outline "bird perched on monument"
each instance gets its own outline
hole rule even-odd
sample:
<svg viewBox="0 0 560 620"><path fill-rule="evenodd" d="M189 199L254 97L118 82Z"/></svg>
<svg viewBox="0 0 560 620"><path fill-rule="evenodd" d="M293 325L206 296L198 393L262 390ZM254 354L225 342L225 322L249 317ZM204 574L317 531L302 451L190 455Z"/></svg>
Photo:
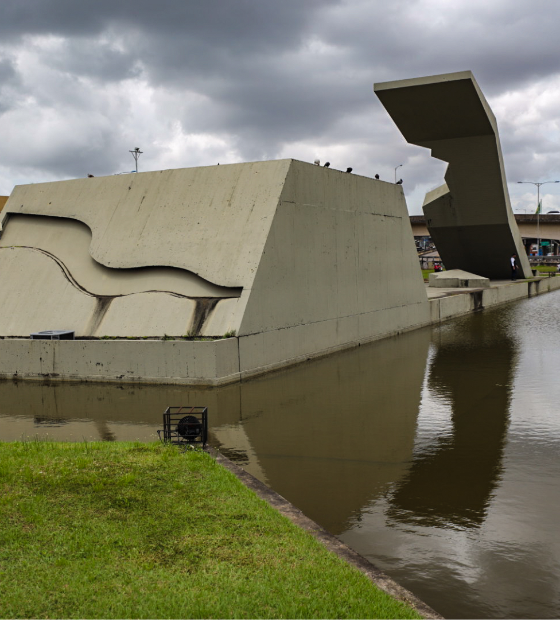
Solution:
<svg viewBox="0 0 560 620"><path fill-rule="evenodd" d="M352 167L348 167L346 170L346 173L351 173L353 169Z"/></svg>
<svg viewBox="0 0 560 620"><path fill-rule="evenodd" d="M379 174L375 174L375 179L379 180L380 177Z"/></svg>
<svg viewBox="0 0 560 620"><path fill-rule="evenodd" d="M324 165L324 167L328 167L326 168L330 167L330 162L327 161Z"/></svg>
<svg viewBox="0 0 560 620"><path fill-rule="evenodd" d="M88 178L94 178L94 175L93 175L89 173L88 174Z"/></svg>
<svg viewBox="0 0 560 620"><path fill-rule="evenodd" d="M314 161L314 165L320 166L318 165L320 165L320 161L319 159L315 159Z"/></svg>
<svg viewBox="0 0 560 620"><path fill-rule="evenodd" d="M401 185L402 185L403 181L401 178L396 184Z"/></svg>

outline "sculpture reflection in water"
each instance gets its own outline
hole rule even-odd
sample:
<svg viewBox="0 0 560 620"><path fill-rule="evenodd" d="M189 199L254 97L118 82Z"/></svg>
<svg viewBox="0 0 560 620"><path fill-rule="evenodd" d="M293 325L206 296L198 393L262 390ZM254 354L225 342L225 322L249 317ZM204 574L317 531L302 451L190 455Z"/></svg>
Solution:
<svg viewBox="0 0 560 620"><path fill-rule="evenodd" d="M306 514L334 533L344 532L349 521L359 519L363 508L405 476L412 460L417 417L431 331L424 329L363 346L252 381L211 390L172 386L126 386L83 384L41 384L29 382L0 382L0 439L11 440L45 431L54 439L77 441L96 439L115 440L155 439L155 429L161 428L162 414L169 405L205 405L209 412L209 442L292 502ZM32 423L34 416L59 420L58 427L40 428Z"/></svg>
<svg viewBox="0 0 560 620"><path fill-rule="evenodd" d="M339 534L345 530L349 522L360 518L362 509L406 474L412 459L417 418L430 338L430 329L413 332L367 345L248 383L241 386L242 425L212 429L216 445L243 448L241 434L249 450L244 466L332 533Z"/></svg>
<svg viewBox="0 0 560 620"><path fill-rule="evenodd" d="M240 401L239 386L231 386L216 390L187 389L176 386L140 385L125 385L86 383L0 381L0 441L12 441L27 437L48 437L53 440L68 441L136 441L157 441L156 430L162 427L162 414L168 406L178 404L191 405L208 404L212 411L216 423L238 422L240 418L239 405Z"/></svg>
<svg viewBox="0 0 560 620"><path fill-rule="evenodd" d="M509 418L510 396L515 363L515 344L507 332L507 326L503 322L504 313L498 310L491 313L480 314L434 329L435 354L428 373L427 388L435 398L446 400L450 406L452 429L450 433L415 451L414 461L408 474L396 487L390 498L389 519L400 522L424 526L447 527L479 527L486 517L487 509L502 472L502 458Z"/></svg>

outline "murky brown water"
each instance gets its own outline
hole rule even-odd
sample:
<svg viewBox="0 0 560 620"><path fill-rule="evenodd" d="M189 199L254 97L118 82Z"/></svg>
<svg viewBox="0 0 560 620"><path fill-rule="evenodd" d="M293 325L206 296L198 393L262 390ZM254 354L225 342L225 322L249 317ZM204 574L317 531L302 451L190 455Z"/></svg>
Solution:
<svg viewBox="0 0 560 620"><path fill-rule="evenodd" d="M435 329L422 330L363 347L251 382L212 390L162 387L0 382L0 439L9 441L37 435L72 441L153 439L168 405L206 405L209 409L212 443L447 617L495 618L512 617L541 618L560 617L560 546L558 539L560 512L560 292L459 319Z"/></svg>

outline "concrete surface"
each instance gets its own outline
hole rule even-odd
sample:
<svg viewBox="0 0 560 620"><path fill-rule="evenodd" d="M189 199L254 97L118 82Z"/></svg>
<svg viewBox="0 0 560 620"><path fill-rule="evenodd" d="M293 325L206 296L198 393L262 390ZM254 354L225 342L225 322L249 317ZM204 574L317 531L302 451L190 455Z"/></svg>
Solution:
<svg viewBox="0 0 560 620"><path fill-rule="evenodd" d="M243 371L240 365L240 351L245 338L234 338L212 341L165 341L109 340L53 341L0 338L0 377L22 379L104 381L201 385L213 386L233 383L274 370L355 346L360 343L352 342L326 350ZM489 288L477 289L425 287L429 303L429 319L426 324L436 324L483 309L560 289L560 276L526 281L494 281Z"/></svg>
<svg viewBox="0 0 560 620"><path fill-rule="evenodd" d="M89 251L93 259L105 267L122 268L168 266L187 270L218 286L235 287L249 287L262 255L256 249L264 245L291 160L275 161L181 169L16 186L2 213L4 219L12 213L16 213L75 219L87 225L92 235Z"/></svg>
<svg viewBox="0 0 560 620"><path fill-rule="evenodd" d="M240 369L243 374L266 367L271 369L289 359L301 361L317 354L329 352L424 324L429 320L429 312L402 188L392 184L300 162L293 162L286 180L240 327Z"/></svg>
<svg viewBox="0 0 560 620"><path fill-rule="evenodd" d="M544 277L531 280L525 280L513 282L511 280L493 281L489 288L476 289L452 288L439 288L427 287L427 294L430 301L431 311L431 322L435 324L472 312L554 291L560 289L560 277Z"/></svg>
<svg viewBox="0 0 560 620"><path fill-rule="evenodd" d="M16 188L5 206L0 251L2 294L0 298L0 376L35 379L140 382L215 385L230 383L507 301L537 294L560 287L560 278L492 285L484 289L426 288L423 282L401 186L291 160L284 160L42 184ZM74 329L80 341L30 341L29 333L48 329ZM233 329L238 337L219 340L143 340L166 336L222 336ZM130 340L98 339L104 337L141 338Z"/></svg>
<svg viewBox="0 0 560 620"><path fill-rule="evenodd" d="M0 256L4 295L0 296L0 335L8 340L48 329L72 329L77 337L220 336L233 331L237 334L239 376L249 376L424 325L430 322L430 310L420 272L403 192L400 186L292 160L276 161L135 174L16 187L4 209ZM96 377L100 376L161 378L162 370L132 359L126 364L126 355L146 354L150 349L133 342L100 349L87 344L65 349L73 357L81 351L100 368L72 361L65 367L59 354L39 372L30 358L27 373L17 343L14 374ZM169 362L167 377L199 381L200 374ZM212 349L212 342L176 342L186 356ZM208 382L218 381L215 368L208 368ZM225 363L227 372L219 380L230 380L230 362ZM123 360L114 368L113 353ZM10 374L9 365L1 373Z"/></svg>
<svg viewBox="0 0 560 620"><path fill-rule="evenodd" d="M446 183L426 195L423 209L430 234L446 267L450 269L461 269L493 279L508 278L510 273L509 257L516 252L522 274L526 279L532 275L510 204L496 119L470 71L455 73L375 84L374 91L408 142L431 149L432 156L449 163L445 176Z"/></svg>
<svg viewBox="0 0 560 620"><path fill-rule="evenodd" d="M20 339L0 339L0 376L20 379L94 381L144 382L151 383L217 385L239 380L239 365L237 339L232 338L214 341L165 341L89 340L58 341Z"/></svg>
<svg viewBox="0 0 560 620"><path fill-rule="evenodd" d="M456 269L439 272L430 273L429 278L429 286L439 288L486 288L490 286L490 279L460 270Z"/></svg>
<svg viewBox="0 0 560 620"><path fill-rule="evenodd" d="M343 345L247 370L243 370L240 361L245 338L233 338L211 341L165 341L109 340L53 341L0 338L0 377L57 381L62 380L105 381L202 385L213 386L233 383L274 370L359 345L357 341L347 342ZM425 287L429 304L429 318L426 325L439 323L483 309L560 289L560 276L526 281L494 281L489 288L477 289Z"/></svg>

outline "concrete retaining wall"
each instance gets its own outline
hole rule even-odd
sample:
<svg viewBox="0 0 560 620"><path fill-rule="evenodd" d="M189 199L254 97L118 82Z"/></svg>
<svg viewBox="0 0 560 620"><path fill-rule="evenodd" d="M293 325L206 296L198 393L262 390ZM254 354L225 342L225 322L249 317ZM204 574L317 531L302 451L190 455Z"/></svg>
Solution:
<svg viewBox="0 0 560 620"><path fill-rule="evenodd" d="M363 344L383 337L359 337L359 326L355 323L339 333L339 342L327 348L324 343L332 340L336 331L336 321L285 330L285 337L279 341L275 332L211 341L154 341L120 340L46 341L22 339L0 339L0 377L43 380L107 381L217 386L235 382ZM469 313L560 289L560 276L528 282L512 283L477 291L462 292L430 300L430 318L425 324L405 329L399 326L407 322L403 317L385 315L377 318L393 328L393 334L409 331L417 327L444 322Z"/></svg>
<svg viewBox="0 0 560 620"><path fill-rule="evenodd" d="M214 341L134 341L92 340L58 341L15 339L0 340L0 376L20 379L140 382L151 383L216 385L239 380L238 342L236 338Z"/></svg>
<svg viewBox="0 0 560 620"><path fill-rule="evenodd" d="M431 323L435 324L479 310L519 300L560 289L560 276L551 278L543 278L532 281L524 281L454 294L430 300L431 318Z"/></svg>

